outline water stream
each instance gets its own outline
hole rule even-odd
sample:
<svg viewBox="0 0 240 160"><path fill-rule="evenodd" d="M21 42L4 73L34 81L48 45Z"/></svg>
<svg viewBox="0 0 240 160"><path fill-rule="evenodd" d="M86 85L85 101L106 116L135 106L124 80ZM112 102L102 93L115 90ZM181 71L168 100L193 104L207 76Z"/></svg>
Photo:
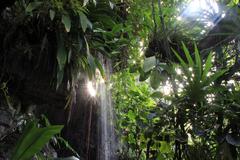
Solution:
<svg viewBox="0 0 240 160"><path fill-rule="evenodd" d="M114 111L112 102L111 93L109 87L110 76L112 72L112 68L111 61L100 56L100 60L102 64L103 68L105 72L105 82L99 83L98 89L99 97L99 103L100 107L99 112L99 120L98 129L99 137L98 154L98 160L115 160L117 159L115 155L116 153L117 146L115 133L114 128Z"/></svg>

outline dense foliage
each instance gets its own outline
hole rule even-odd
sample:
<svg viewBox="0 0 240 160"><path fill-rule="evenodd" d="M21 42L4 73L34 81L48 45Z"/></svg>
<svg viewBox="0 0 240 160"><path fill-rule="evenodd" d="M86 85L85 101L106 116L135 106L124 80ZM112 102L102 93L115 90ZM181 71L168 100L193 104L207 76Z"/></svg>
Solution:
<svg viewBox="0 0 240 160"><path fill-rule="evenodd" d="M218 5L212 0L170 0L63 0L12 0L0 2L0 100L0 108L1 114L7 112L15 123L4 126L12 125L8 131L0 136L0 141L7 145L7 137L12 134L20 134L25 129L14 150L10 148L7 152L13 154L11 159L30 159L34 156L40 159L47 158L40 152L48 141L52 143L57 139L67 145L66 141L57 135L64 126L46 124L42 126L37 120L30 121L29 115L33 114L26 104L38 103L32 98L37 95L41 102L49 102L56 95L64 93L64 96L55 101L55 106L59 106L67 112L68 117L65 123L67 126L77 98L78 81L82 78L93 80L99 70L104 80L105 76L104 70L100 61L100 57L111 58L113 65L113 73L111 81L116 117L116 131L119 142L119 149L117 155L120 160L183 160L209 160L213 159L226 160L232 160L239 159L240 149L240 86L239 82L240 76L240 35L239 0L218 0ZM24 94L19 94L18 90L25 90ZM57 101L63 101L64 105L59 105ZM43 94L51 89L51 94ZM74 149L67 147L76 155ZM205 8L201 8L204 2Z"/></svg>
<svg viewBox="0 0 240 160"><path fill-rule="evenodd" d="M7 112L11 120L14 120L14 124L3 121L5 117L4 115L0 122L5 127L0 136L1 144L6 145L9 137L12 141L16 141L16 137L8 135L15 134L21 134L23 129L26 128L23 138L12 155L13 159L31 159L34 155L38 153L54 134L60 133L62 127L56 126L51 126L40 129L37 123L30 127L24 127L29 119L27 114L35 114L35 104L52 104L61 107L68 115L68 122L70 118L71 108L76 98L76 92L75 88L79 79L93 79L97 68L104 78L104 72L98 57L102 56L114 59L117 64L120 60L117 58L128 42L124 24L125 18L124 14L125 10L120 2L115 1L103 0L98 1L92 0L72 0L68 1L60 0L12 0L10 1L1 1L0 15L0 66L0 106L4 112ZM8 155L12 153L13 145L0 147L1 154ZM58 100L50 102L57 97ZM46 156L40 156L40 158L46 158ZM36 118L40 117L37 112Z"/></svg>
<svg viewBox="0 0 240 160"><path fill-rule="evenodd" d="M172 19L177 20L176 12L167 13L168 6L175 5L164 1L152 1L152 8L150 2L146 3L146 10L140 13L132 12L139 15L135 17L147 17L153 20L152 22L144 21L139 24L148 23L151 27L136 24L139 30L138 35L143 38L138 41L139 45L138 54L144 51L147 58L144 58L144 63L136 61L130 61L130 70L115 75L114 80L114 99L116 107L117 123L120 138L121 154L122 159L188 159L192 160L203 159L225 159L227 160L239 158L239 142L240 138L239 125L239 103L238 96L240 92L238 79L239 73L239 43L238 38L239 32L234 29L230 30L223 29L235 24L226 24L223 20L204 37L199 33L203 30L208 29L201 25L196 25L187 31L182 30L181 27L186 28L187 21L171 22ZM237 0L221 4L230 7L230 16L236 9ZM217 35L229 35L226 37L218 37L221 41L217 42L213 39L209 40L208 38ZM155 15L156 9L161 10L159 20L154 20ZM154 31L154 21L156 22L159 31ZM132 60L138 59L137 55L133 53ZM218 33L214 33L217 27L222 28ZM142 35L147 30L148 37ZM173 34L172 29L179 32ZM170 8L177 10L176 6ZM164 15L164 20L160 17ZM195 20L190 20L191 24ZM212 45L207 47L207 43ZM174 39L171 35L175 35ZM156 42L154 46L153 40ZM148 87L146 83L150 83ZM167 34L164 34L164 29ZM157 43L155 39L159 40Z"/></svg>

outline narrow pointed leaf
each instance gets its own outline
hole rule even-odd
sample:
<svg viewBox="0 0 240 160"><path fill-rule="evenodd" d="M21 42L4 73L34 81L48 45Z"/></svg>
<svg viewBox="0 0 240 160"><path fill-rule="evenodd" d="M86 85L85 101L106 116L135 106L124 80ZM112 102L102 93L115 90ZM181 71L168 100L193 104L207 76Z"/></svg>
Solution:
<svg viewBox="0 0 240 160"><path fill-rule="evenodd" d="M57 52L57 59L58 65L57 80L57 87L55 88L58 88L61 83L63 79L64 73L64 68L67 62L68 56L64 43L64 41L62 35L59 35L58 38L57 47L58 45Z"/></svg>
<svg viewBox="0 0 240 160"><path fill-rule="evenodd" d="M185 62L177 52L172 48L172 50L179 61L181 65L185 68L188 68L187 64Z"/></svg>
<svg viewBox="0 0 240 160"><path fill-rule="evenodd" d="M206 79L207 75L212 67L212 53L210 53L207 58L206 63L205 61L205 66L202 77L202 81L204 81Z"/></svg>
<svg viewBox="0 0 240 160"><path fill-rule="evenodd" d="M215 81L227 71L227 69L223 70L221 70L215 73L205 80L204 85L206 86L210 84Z"/></svg>
<svg viewBox="0 0 240 160"><path fill-rule="evenodd" d="M195 75L201 77L202 71L202 61L197 47L196 43L194 44L195 50L195 58L197 70L197 74L199 75Z"/></svg>
<svg viewBox="0 0 240 160"><path fill-rule="evenodd" d="M183 49L186 57L188 61L190 67L193 67L194 65L194 63L189 51L183 42L182 43Z"/></svg>

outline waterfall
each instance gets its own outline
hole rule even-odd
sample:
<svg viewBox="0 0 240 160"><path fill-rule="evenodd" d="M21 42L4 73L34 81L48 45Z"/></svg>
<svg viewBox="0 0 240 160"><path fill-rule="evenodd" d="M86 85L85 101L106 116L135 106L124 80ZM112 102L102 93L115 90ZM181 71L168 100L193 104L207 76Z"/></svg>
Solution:
<svg viewBox="0 0 240 160"><path fill-rule="evenodd" d="M99 108L100 106L99 113L99 126L98 124L99 130L98 128L99 134L98 157L98 160L115 160L117 159L115 155L116 155L117 146L115 133L114 126L114 113L111 94L109 86L110 79L110 75L112 71L112 69L111 60L105 58L101 56L100 58L100 62L102 63L103 68L105 72L105 82L99 84L98 90L99 96Z"/></svg>

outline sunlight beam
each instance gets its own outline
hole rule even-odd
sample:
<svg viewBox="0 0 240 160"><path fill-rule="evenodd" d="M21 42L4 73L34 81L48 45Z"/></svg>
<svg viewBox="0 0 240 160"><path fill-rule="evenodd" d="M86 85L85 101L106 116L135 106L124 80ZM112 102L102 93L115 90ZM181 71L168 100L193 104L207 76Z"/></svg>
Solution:
<svg viewBox="0 0 240 160"><path fill-rule="evenodd" d="M88 81L87 86L88 91L91 97L95 97L96 95L96 91L93 85L92 81Z"/></svg>

